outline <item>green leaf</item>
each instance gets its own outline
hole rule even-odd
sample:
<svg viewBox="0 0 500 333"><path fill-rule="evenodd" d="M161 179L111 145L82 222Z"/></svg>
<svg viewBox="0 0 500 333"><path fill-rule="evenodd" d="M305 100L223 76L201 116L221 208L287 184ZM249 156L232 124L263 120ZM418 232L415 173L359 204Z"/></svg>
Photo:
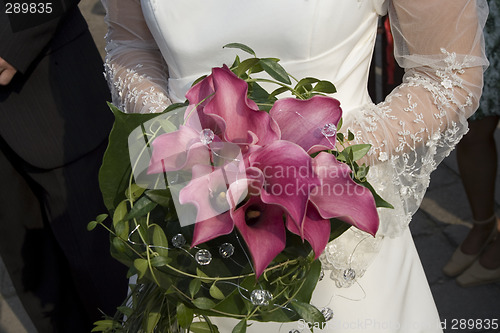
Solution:
<svg viewBox="0 0 500 333"><path fill-rule="evenodd" d="M313 91L320 92L324 93L331 94L336 92L336 88L331 82L327 81L320 81L314 86Z"/></svg>
<svg viewBox="0 0 500 333"><path fill-rule="evenodd" d="M178 130L177 126L168 119L160 119L159 121L160 125L165 133L170 133L175 131Z"/></svg>
<svg viewBox="0 0 500 333"><path fill-rule="evenodd" d="M300 289L295 296L295 299L302 302L310 302L313 292L318 282L321 271L321 262L318 260L314 260L310 265L309 270L304 278L305 280L302 285Z"/></svg>
<svg viewBox="0 0 500 333"><path fill-rule="evenodd" d="M193 309L189 308L184 304L179 302L176 309L177 311L177 321L179 325L183 328L187 329L191 324L193 319L194 313Z"/></svg>
<svg viewBox="0 0 500 333"><path fill-rule="evenodd" d="M108 216L108 214L101 214L96 217L96 222L100 224L100 223L104 222L104 221Z"/></svg>
<svg viewBox="0 0 500 333"><path fill-rule="evenodd" d="M243 319L233 328L232 333L246 333L247 325L247 320L245 319Z"/></svg>
<svg viewBox="0 0 500 333"><path fill-rule="evenodd" d="M122 112L112 104L108 104L115 117L115 121L109 137L108 147L104 155L103 162L99 174L99 184L103 197L104 203L109 211L114 211L115 207L125 198L125 190L128 188L131 170L129 153L128 148L128 137L131 132L143 123L153 118L158 116L158 114L126 114Z"/></svg>
<svg viewBox="0 0 500 333"><path fill-rule="evenodd" d="M369 189L371 192L374 198L376 205L377 206L375 207L395 209L394 208L390 203L385 200L377 193L370 183L366 182L360 182L359 184Z"/></svg>
<svg viewBox="0 0 500 333"><path fill-rule="evenodd" d="M348 141L350 141L354 140L355 137L353 133L349 130L348 131Z"/></svg>
<svg viewBox="0 0 500 333"><path fill-rule="evenodd" d="M96 217L96 220L89 222L87 226L87 230L90 231L94 230L98 224L100 224L104 222L104 221L108 216L108 214L101 214Z"/></svg>
<svg viewBox="0 0 500 333"><path fill-rule="evenodd" d="M124 220L129 220L145 216L145 215L153 210L158 204L155 202L151 200L146 196L143 196L138 200L125 217Z"/></svg>
<svg viewBox="0 0 500 333"><path fill-rule="evenodd" d="M248 70L254 66L259 62L259 59L257 58L249 58L240 63L235 69L235 73L239 78L243 74Z"/></svg>
<svg viewBox="0 0 500 333"><path fill-rule="evenodd" d="M215 299L221 300L225 298L225 297L221 290L217 287L215 281L211 286L209 290L210 295Z"/></svg>
<svg viewBox="0 0 500 333"><path fill-rule="evenodd" d="M259 63L261 62L258 63L252 67L251 72L253 74L258 73L264 71L264 69L263 69L261 64Z"/></svg>
<svg viewBox="0 0 500 333"><path fill-rule="evenodd" d="M166 113L175 110L179 108L185 107L189 105L189 103L186 99L186 101L182 103L174 103L168 106L163 112L164 113ZM206 75L202 77L197 80L200 80L207 76ZM197 83L197 81L196 80L193 84L193 85Z"/></svg>
<svg viewBox="0 0 500 333"><path fill-rule="evenodd" d="M341 235L351 227L351 225L345 222L338 219L330 219L331 225L331 229L329 241L331 241Z"/></svg>
<svg viewBox="0 0 500 333"><path fill-rule="evenodd" d="M208 323L206 322L193 322L189 328L189 331L193 333L214 333L212 329Z"/></svg>
<svg viewBox="0 0 500 333"><path fill-rule="evenodd" d="M204 316L203 317L206 321L210 328L212 333L220 333L217 326L212 323L209 319L208 317Z"/></svg>
<svg viewBox="0 0 500 333"><path fill-rule="evenodd" d="M96 221L92 221L90 222L89 222L87 226L87 230L90 231L94 230L98 224L98 222Z"/></svg>
<svg viewBox="0 0 500 333"><path fill-rule="evenodd" d="M126 197L132 202L134 202L144 193L145 189L146 188L141 187L134 183L128 187L125 193Z"/></svg>
<svg viewBox="0 0 500 333"><path fill-rule="evenodd" d="M343 133L337 132L337 139L341 142L343 143L344 141L344 137Z"/></svg>
<svg viewBox="0 0 500 333"><path fill-rule="evenodd" d="M127 240L129 235L129 226L128 221L122 219L127 215L128 211L127 200L123 200L117 207L114 212L113 217L113 226L115 230L115 233L121 238L125 240Z"/></svg>
<svg viewBox="0 0 500 333"><path fill-rule="evenodd" d="M285 87L282 87L278 88L271 92L272 93L268 96L271 98L273 98L278 95L287 91L289 91L289 88Z"/></svg>
<svg viewBox="0 0 500 333"><path fill-rule="evenodd" d="M233 63L230 68L233 69L238 66L241 62L239 57L240 56L236 55L235 60L234 59Z"/></svg>
<svg viewBox="0 0 500 333"><path fill-rule="evenodd" d="M295 300L292 300L290 303L291 307L297 312L299 316L307 322L312 323L318 323L321 328L321 324L325 322L325 319L322 313L315 307L308 303L303 302Z"/></svg>
<svg viewBox="0 0 500 333"><path fill-rule="evenodd" d="M355 161L354 157L354 153L353 149L349 149L347 150L346 150L348 158L349 161L353 162Z"/></svg>
<svg viewBox="0 0 500 333"><path fill-rule="evenodd" d="M94 322L95 327L90 331L93 332L112 332L110 331L114 328L119 328L120 326L119 324L110 319L106 319L108 320L102 320Z"/></svg>
<svg viewBox="0 0 500 333"><path fill-rule="evenodd" d="M189 291L192 298L197 294L201 287L201 280L199 279L193 279L189 284Z"/></svg>
<svg viewBox="0 0 500 333"><path fill-rule="evenodd" d="M301 79L297 84L296 83L295 89L298 90L302 87L305 87L307 91L309 86L310 88L312 84L320 81L320 80L315 78L309 77Z"/></svg>
<svg viewBox="0 0 500 333"><path fill-rule="evenodd" d="M120 306L116 308L118 309L117 310L123 314L127 316L131 316L134 310L133 309L126 306Z"/></svg>
<svg viewBox="0 0 500 333"><path fill-rule="evenodd" d="M266 73L267 73L273 78L280 82L287 84L291 84L291 82L288 74L284 68L274 59L268 58L263 58L261 59L260 59L259 63L262 67Z"/></svg>
<svg viewBox="0 0 500 333"><path fill-rule="evenodd" d="M159 267L164 266L170 263L172 260L169 258L161 256L155 256L149 261L151 261L151 265L155 267Z"/></svg>
<svg viewBox="0 0 500 333"><path fill-rule="evenodd" d="M216 306L215 301L214 303L211 299L204 297L201 297L194 299L192 302L196 307L203 310L207 310L211 309Z"/></svg>
<svg viewBox="0 0 500 333"><path fill-rule="evenodd" d="M255 57L256 55L254 51L249 47L248 46L241 43L231 43L224 45L223 48L234 48L239 49L252 55Z"/></svg>
<svg viewBox="0 0 500 333"><path fill-rule="evenodd" d="M168 241L166 236L162 228L155 224L150 227L150 231L152 228L153 234L152 240L153 238L154 251L158 252L159 255L164 257L168 257Z"/></svg>
<svg viewBox="0 0 500 333"><path fill-rule="evenodd" d="M163 207L169 207L172 201L172 199L170 191L165 189L163 190L149 190L145 192L145 194L149 199Z"/></svg>
<svg viewBox="0 0 500 333"><path fill-rule="evenodd" d="M113 226L116 230L116 226L118 222L123 221L124 217L127 215L128 211L127 204L127 200L124 200L120 202L116 208L113 215Z"/></svg>
<svg viewBox="0 0 500 333"><path fill-rule="evenodd" d="M339 153L341 154L337 154L339 155L336 157L338 161L343 162L345 163L346 161L346 157L343 153Z"/></svg>
<svg viewBox="0 0 500 333"><path fill-rule="evenodd" d="M252 82L249 86L250 89L249 94L250 99L251 99L258 104L259 104L259 108L262 110L268 110L273 106L271 105L267 108L262 107L261 103L262 104L270 104L269 102L270 96L268 92L258 84L256 82Z"/></svg>
<svg viewBox="0 0 500 333"><path fill-rule="evenodd" d="M337 158L340 161L346 161L353 162L358 160L365 156L368 151L370 150L371 146L370 144L356 144L358 145L347 146ZM338 135L342 133L337 133L337 135ZM342 138L344 138L343 136L342 134Z"/></svg>
<svg viewBox="0 0 500 333"><path fill-rule="evenodd" d="M171 278L166 274L162 272L155 274L157 284L163 289L168 291L172 287L173 283ZM171 259L169 258L167 258L167 262L170 263Z"/></svg>
<svg viewBox="0 0 500 333"><path fill-rule="evenodd" d="M138 277L141 278L143 277L149 268L148 260L139 258L134 260L134 267L137 269L138 273Z"/></svg>
<svg viewBox="0 0 500 333"><path fill-rule="evenodd" d="M346 150L350 150L349 155L352 151L352 160L355 161L359 160L367 154L371 147L371 145L369 144L356 144L358 145L353 145L346 148Z"/></svg>
<svg viewBox="0 0 500 333"><path fill-rule="evenodd" d="M152 311L147 314L146 329L146 333L151 333L155 332L155 329L158 323L161 318L162 314L158 311Z"/></svg>
<svg viewBox="0 0 500 333"><path fill-rule="evenodd" d="M206 75L204 75L198 78L193 82L191 86L194 86L200 82L208 76Z"/></svg>
<svg viewBox="0 0 500 333"><path fill-rule="evenodd" d="M343 118L340 118L339 122L337 126L337 132L339 132L343 124Z"/></svg>
<svg viewBox="0 0 500 333"><path fill-rule="evenodd" d="M369 171L369 167L364 164L360 166L359 166L356 172L356 178L363 180L367 175Z"/></svg>
<svg viewBox="0 0 500 333"><path fill-rule="evenodd" d="M126 277L127 279L131 279L130 278L138 273L135 267L133 265L131 266L130 266L127 272Z"/></svg>
<svg viewBox="0 0 500 333"><path fill-rule="evenodd" d="M127 247L122 239L117 237L113 237L111 242L114 248L120 253L126 253L128 248Z"/></svg>
<svg viewBox="0 0 500 333"><path fill-rule="evenodd" d="M198 276L200 277L202 282L206 283L210 283L212 281L209 279L205 279L203 278L208 278L210 277L198 268L196 268L197 277Z"/></svg>

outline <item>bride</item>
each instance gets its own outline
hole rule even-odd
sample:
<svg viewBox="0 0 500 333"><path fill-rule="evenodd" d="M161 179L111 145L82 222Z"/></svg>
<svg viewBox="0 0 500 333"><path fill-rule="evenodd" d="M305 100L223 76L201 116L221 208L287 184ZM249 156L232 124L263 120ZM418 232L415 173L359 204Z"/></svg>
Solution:
<svg viewBox="0 0 500 333"><path fill-rule="evenodd" d="M443 158L447 156L467 130L467 118L476 110L482 87L482 74L487 62L483 50L482 27L487 15L486 0L258 0L247 1L227 0L103 0L107 13L108 32L107 41L106 73L113 95L113 103L126 112L133 113L161 112L172 102L184 102L185 94L192 82L213 67L232 62L235 53L220 47L232 42L238 42L251 46L259 56L278 57L286 69L296 77L313 76L333 82L337 88L336 98L341 101L344 117L344 126L350 128L358 141L373 144L368 157L371 168L370 182L383 197L394 205L395 209L379 211L381 225L375 239L353 228L328 245L321 257L326 276L319 282L313 295L312 304L322 310L328 320L320 332L441 332L440 320L408 228L412 215L418 208L429 182L429 176ZM378 15L390 14L398 63L407 70L403 82L379 105L372 104L367 91L367 78L376 35ZM290 323L252 323L247 332L306 332L314 323L299 322ZM237 322L226 318L214 318L220 332L229 332Z"/></svg>

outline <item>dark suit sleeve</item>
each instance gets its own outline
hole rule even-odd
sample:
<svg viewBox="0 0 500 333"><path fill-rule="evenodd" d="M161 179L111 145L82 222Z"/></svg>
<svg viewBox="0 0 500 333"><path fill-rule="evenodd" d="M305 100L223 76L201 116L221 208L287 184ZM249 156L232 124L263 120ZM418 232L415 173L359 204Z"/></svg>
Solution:
<svg viewBox="0 0 500 333"><path fill-rule="evenodd" d="M59 25L69 11L73 10L78 4L80 0L59 0L53 2L53 6L54 13L50 14L37 14L38 23L32 27L34 16L27 14L18 14L15 16L6 14L5 5L8 1L2 2L2 10L0 14L0 56L20 72L24 74L31 64L40 54L45 49L52 39ZM17 28L13 26L14 19L17 24ZM39 15L46 15L45 19ZM21 23L21 29L17 29ZM23 22L26 28L22 28Z"/></svg>

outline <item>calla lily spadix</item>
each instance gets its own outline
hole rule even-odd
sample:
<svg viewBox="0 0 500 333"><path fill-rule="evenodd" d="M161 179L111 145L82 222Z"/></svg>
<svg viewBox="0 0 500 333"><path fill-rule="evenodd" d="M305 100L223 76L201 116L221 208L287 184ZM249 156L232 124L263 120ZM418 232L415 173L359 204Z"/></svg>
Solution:
<svg viewBox="0 0 500 333"><path fill-rule="evenodd" d="M238 230L244 239L251 254L255 272L257 277L259 277L272 260L285 248L286 242L286 237L285 226L283 220L284 212L280 206L266 204L257 196L252 196L243 206L231 212L231 216Z"/></svg>

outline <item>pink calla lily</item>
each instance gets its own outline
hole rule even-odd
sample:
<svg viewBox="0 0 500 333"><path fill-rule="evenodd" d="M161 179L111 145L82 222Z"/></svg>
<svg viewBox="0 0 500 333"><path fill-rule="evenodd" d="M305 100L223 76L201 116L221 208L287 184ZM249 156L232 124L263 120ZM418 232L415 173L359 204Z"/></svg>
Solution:
<svg viewBox="0 0 500 333"><path fill-rule="evenodd" d="M234 223L229 211L222 214L214 216L206 220L196 223L193 233L193 237L191 247L193 247L206 242L223 235L226 235L232 232L234 227Z"/></svg>
<svg viewBox="0 0 500 333"><path fill-rule="evenodd" d="M259 196L252 196L245 204L234 211L231 211L232 218L236 226L246 243L252 258L257 279L262 274L265 269L276 256L285 248L286 242L286 235L283 217L284 212L280 206L266 204L260 200Z"/></svg>
<svg viewBox="0 0 500 333"><path fill-rule="evenodd" d="M300 236L309 242L315 254L315 260L321 255L329 240L331 229L331 224L329 220L321 217L312 203L309 203L305 217L301 224L302 230L287 216L286 226L288 230Z"/></svg>
<svg viewBox="0 0 500 333"><path fill-rule="evenodd" d="M281 99L275 102L270 112L271 117L278 123L281 131L281 139L296 143L309 153L313 153L322 150L335 148L335 139L337 126L342 114L339 101L333 98L319 95L306 100L301 100L293 98L289 98ZM329 133L325 136L325 130Z"/></svg>
<svg viewBox="0 0 500 333"><path fill-rule="evenodd" d="M209 128L217 135L222 136L223 131L215 119L209 115L206 115L203 111L204 108L211 99L215 93L214 83L211 74L189 89L185 96L190 103L186 110L185 115L186 124L195 128L200 127L205 128Z"/></svg>
<svg viewBox="0 0 500 333"><path fill-rule="evenodd" d="M230 142L241 144L254 144L262 146L271 142L279 138L279 128L273 119L265 111L260 111L255 103L247 97L248 87L247 83L243 80L239 79L227 66L220 68L213 68L212 73L192 88L186 95L191 105L199 105L197 109L201 123L203 128L212 128L214 120L223 135L224 140ZM218 134L217 130L213 132Z"/></svg>
<svg viewBox="0 0 500 333"><path fill-rule="evenodd" d="M354 182L350 176L351 170L346 164L338 162L334 155L324 152L320 152L314 159L314 168L321 182L321 186L311 193L310 200L312 204L316 207L321 217L325 219L336 218L340 219L364 231L374 235L378 229L379 224L379 220L375 202L370 190Z"/></svg>
<svg viewBox="0 0 500 333"><path fill-rule="evenodd" d="M260 169L263 173L265 178L265 183L261 194L261 198L264 203L281 205L298 226L304 218L311 189L319 185L319 179L315 177L312 167L312 159L300 146L288 141L278 140L260 149L253 153L248 157L250 166Z"/></svg>
<svg viewBox="0 0 500 333"><path fill-rule="evenodd" d="M185 126L180 126L179 130L173 132L160 135L152 142L153 151L148 170L148 174L167 172L190 168L195 165L210 165L210 156L208 147L200 142L200 133L191 127Z"/></svg>
<svg viewBox="0 0 500 333"><path fill-rule="evenodd" d="M238 169L228 165L221 168L213 168L212 166L200 165L192 167L193 173L193 177L189 184L180 191L179 200L181 204L191 203L196 207L197 212L193 236L192 247L223 235L229 234L233 229L234 224L229 212L230 209L234 209L244 195L246 194L247 188L245 179L242 180Z"/></svg>
<svg viewBox="0 0 500 333"><path fill-rule="evenodd" d="M228 187L225 178L233 178L234 175L227 175L224 169L220 168L215 169L211 166L203 165L195 165L192 169L192 178L187 185L180 190L179 197L179 202L182 204L192 203L196 208L197 212L196 222L202 221L222 213L229 210L230 206L227 199L227 191Z"/></svg>

